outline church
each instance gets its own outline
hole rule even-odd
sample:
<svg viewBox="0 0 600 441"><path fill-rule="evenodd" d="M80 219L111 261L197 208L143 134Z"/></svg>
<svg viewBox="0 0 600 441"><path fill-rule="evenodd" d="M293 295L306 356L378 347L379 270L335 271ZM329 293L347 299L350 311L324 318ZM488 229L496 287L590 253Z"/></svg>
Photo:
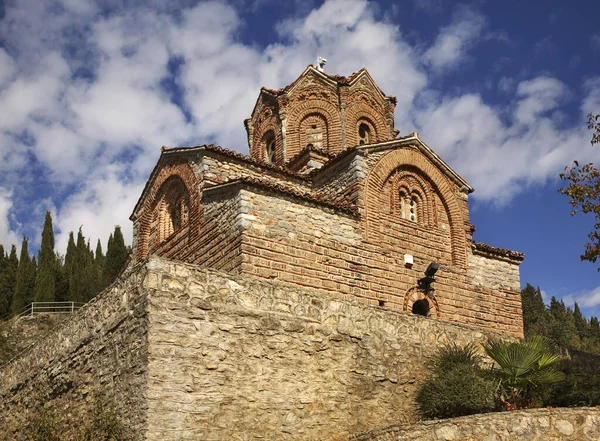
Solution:
<svg viewBox="0 0 600 441"><path fill-rule="evenodd" d="M104 402L127 429L127 439L139 441L220 440L397 440L405 430L415 439L458 439L458 423L468 439L484 439L481 429L502 432L514 417L504 413L469 417L471 422L447 420L396 429L389 426L416 422L414 395L425 377L427 361L446 344L474 345L491 338L523 337L519 273L522 253L474 242L467 197L474 189L414 133L400 136L394 125L395 98L384 94L364 68L348 77L328 75L320 66L308 66L293 84L278 90L262 88L250 117L245 122L250 152L248 156L213 145L164 149L133 211L134 240L132 260L116 282L1 369L0 381L0 439L18 439L40 400L57 415L92 415L95 403ZM77 426L69 419L67 436L76 439Z"/></svg>
<svg viewBox="0 0 600 441"><path fill-rule="evenodd" d="M323 64L309 65L294 82L278 91L262 87L250 117L245 120L250 155L246 156L215 145L164 149L131 216L134 226L133 261L141 262L152 254L234 274L255 276L324 291L334 296L477 328L513 337L523 337L519 273L524 254L473 241L474 228L469 219L468 195L475 190L415 133L401 136L394 126L395 97L384 94L364 67L348 77L324 73Z"/></svg>

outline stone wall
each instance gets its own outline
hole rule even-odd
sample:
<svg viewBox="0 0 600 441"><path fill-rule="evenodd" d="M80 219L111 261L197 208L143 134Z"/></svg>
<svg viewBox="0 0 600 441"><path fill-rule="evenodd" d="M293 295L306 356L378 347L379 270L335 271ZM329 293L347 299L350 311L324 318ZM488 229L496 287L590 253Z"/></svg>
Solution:
<svg viewBox="0 0 600 441"><path fill-rule="evenodd" d="M139 439L146 426L147 350L147 335L146 296L141 294L140 285L143 279L144 268L136 268L126 274L122 280L86 305L6 365L0 367L0 439L7 440L17 439L40 399L61 418L66 418L75 431L76 415L84 415L92 409L98 399L112 407L125 426Z"/></svg>
<svg viewBox="0 0 600 441"><path fill-rule="evenodd" d="M479 285L485 288L492 289L520 290L520 286L519 267L509 260L493 259L483 255L473 253L469 255L468 270L468 274L475 285Z"/></svg>
<svg viewBox="0 0 600 441"><path fill-rule="evenodd" d="M347 300L338 294L301 288L295 285L245 276L232 276L212 270L161 259L151 259L145 285L149 295L148 439L165 441L185 439L223 440L228 439L300 440L321 439L342 433L356 433L400 421L408 422L414 419L412 398L417 384L425 373L423 367L427 357L443 344L450 341L460 344L486 339L479 330Z"/></svg>
<svg viewBox="0 0 600 441"><path fill-rule="evenodd" d="M600 408L559 408L557 409L540 409L476 415L445 420L423 422L418 424L393 426L345 438L341 437L335 438L336 441L348 440L355 441L456 441L460 440L483 441L511 441L515 440L526 441L551 440L596 441L600 439Z"/></svg>
<svg viewBox="0 0 600 441"><path fill-rule="evenodd" d="M2 369L0 383L0 439L14 439L40 398L63 419L89 411L96 397L107 401L130 430L134 440L165 441L188 439L222 440L226 439L305 440L362 432L391 424L414 421L413 396L418 383L425 376L424 363L440 346L449 342L460 344L482 341L488 337L480 330L358 302L355 296L333 291L321 291L251 276L235 275L156 257L128 271L119 282ZM239 199L248 202L247 194Z"/></svg>

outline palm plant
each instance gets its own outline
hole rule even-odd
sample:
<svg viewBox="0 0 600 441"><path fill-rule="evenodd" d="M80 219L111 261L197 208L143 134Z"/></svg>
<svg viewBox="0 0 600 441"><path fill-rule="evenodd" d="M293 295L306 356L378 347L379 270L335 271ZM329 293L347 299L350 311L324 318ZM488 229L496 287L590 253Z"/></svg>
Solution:
<svg viewBox="0 0 600 441"><path fill-rule="evenodd" d="M564 373L556 369L555 365L566 358L559 354L553 349L549 340L541 336L534 336L529 339L519 342L507 343L496 341L491 341L483 345L486 352L497 364L492 370L493 375L498 381L498 394L502 402L507 403L509 408L521 408L530 406L534 404L533 400L541 398L546 385L564 380Z"/></svg>

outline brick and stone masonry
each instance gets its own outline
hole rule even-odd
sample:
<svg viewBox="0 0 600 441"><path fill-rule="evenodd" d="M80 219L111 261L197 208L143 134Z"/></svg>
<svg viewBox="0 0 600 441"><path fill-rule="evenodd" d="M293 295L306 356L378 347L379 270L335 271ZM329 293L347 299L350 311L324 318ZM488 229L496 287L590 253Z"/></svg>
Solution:
<svg viewBox="0 0 600 441"><path fill-rule="evenodd" d="M88 412L98 396L113 407L135 440L236 439L292 440L339 439L384 426L414 421L413 396L428 357L448 341L463 344L494 338L523 337L519 274L522 253L474 242L467 197L474 190L414 133L399 138L394 125L395 98L384 95L364 68L347 78L325 74L309 66L295 82L280 90L262 89L251 117L245 121L251 155L247 156L213 145L164 149L132 214L134 236L132 261L122 277L111 287L2 369L0 380L0 439L14 439L39 399L60 415ZM593 433L585 410L559 420L548 419L553 435L583 418L586 424L572 433ZM433 291L426 294L417 284L431 261L440 264ZM546 420L536 414L527 426L546 430ZM397 439L394 430L359 439ZM455 428L443 426L440 433L455 436ZM405 265L405 254L413 257L413 267ZM412 314L416 302L425 316ZM505 439L492 432L486 439Z"/></svg>
<svg viewBox="0 0 600 441"><path fill-rule="evenodd" d="M164 150L131 217L134 223L134 253L138 261L155 254L230 272L280 280L337 293L373 305L380 305L411 313L414 302L427 300L432 318L498 331L515 338L523 335L521 311L519 269L523 254L472 241L474 228L469 219L468 194L474 190L414 133L397 139L393 121L394 97L385 96L364 69L348 77L330 76L309 66L293 84L279 90L262 89L251 117L246 122L251 156L246 156L212 145ZM440 264L434 296L426 297L416 284L431 261ZM403 262L405 253L414 257L414 266L408 269Z"/></svg>

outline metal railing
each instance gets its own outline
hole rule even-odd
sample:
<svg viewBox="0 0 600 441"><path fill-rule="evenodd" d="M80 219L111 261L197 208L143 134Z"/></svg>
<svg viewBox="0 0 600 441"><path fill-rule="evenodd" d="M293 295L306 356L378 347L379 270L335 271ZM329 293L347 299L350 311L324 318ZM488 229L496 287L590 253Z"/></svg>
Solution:
<svg viewBox="0 0 600 441"><path fill-rule="evenodd" d="M86 303L76 302L64 301L62 302L33 302L24 307L22 310L15 314L11 314L6 318L29 316L33 316L42 313L65 314L70 314L82 307Z"/></svg>

